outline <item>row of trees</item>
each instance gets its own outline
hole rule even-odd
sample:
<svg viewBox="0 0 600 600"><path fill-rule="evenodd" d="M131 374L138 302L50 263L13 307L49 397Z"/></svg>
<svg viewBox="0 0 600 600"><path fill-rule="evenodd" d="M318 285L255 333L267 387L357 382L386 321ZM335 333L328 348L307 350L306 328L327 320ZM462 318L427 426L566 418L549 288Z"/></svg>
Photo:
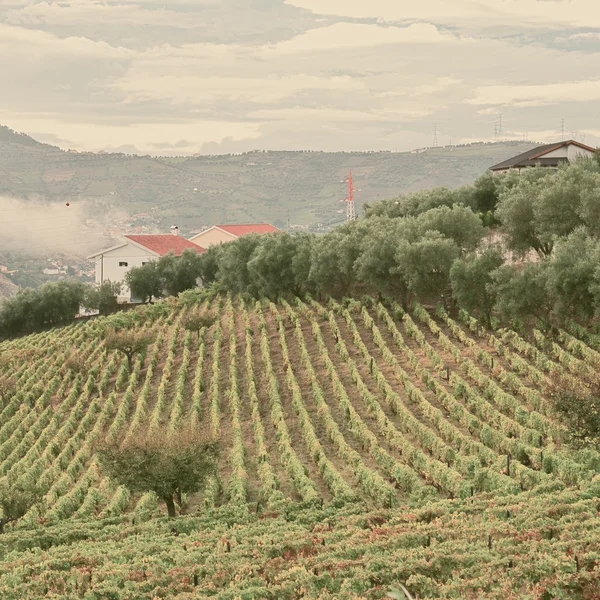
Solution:
<svg viewBox="0 0 600 600"><path fill-rule="evenodd" d="M107 282L98 287L72 280L63 280L55 282L49 282L38 288L25 288L15 295L5 300L0 306L0 339L40 330L49 327L70 323L79 312L82 306L88 309L98 310L102 313L110 312L116 305L116 297L122 286L117 283Z"/></svg>
<svg viewBox="0 0 600 600"><path fill-rule="evenodd" d="M188 249L179 257L169 254L128 272L126 280L134 296L145 302L165 294L174 295L196 286L199 278L206 284L217 282L223 290L273 298L285 294L324 293L338 296L375 291L398 298L406 307L412 300L452 303L481 314L488 322L493 310L511 319L550 314L587 318L600 311L600 272L595 268L600 254L600 156L596 159L583 159L559 169L533 168L500 176L483 175L472 185L453 190L439 188L405 195L365 207L365 218L340 227L323 236L307 234L290 235L284 232L265 236L249 235L224 245L213 247L201 255ZM120 287L110 282L96 289L76 282L63 281L24 291L4 303L0 309L0 336L11 336L70 321L81 305L106 311ZM498 225L505 238L503 250L481 249L487 226ZM504 265L505 248L524 258L531 252L540 260L517 266Z"/></svg>
<svg viewBox="0 0 600 600"><path fill-rule="evenodd" d="M285 294L324 293L339 296L364 293L379 293L397 298L406 306L413 300L424 302L444 302L447 306L464 308L490 323L493 312L508 320L526 320L533 317L588 318L600 312L600 160L585 159L556 170L539 167L499 176L483 175L472 186L451 190L442 188L410 194L367 207L366 218L340 227L321 237L308 234L292 235L283 232L266 236L246 236L228 244L211 248L198 259L199 275L206 283L215 282L228 291L272 298ZM498 225L504 239L494 248L485 237L487 221Z"/></svg>
<svg viewBox="0 0 600 600"><path fill-rule="evenodd" d="M450 268L455 260L475 250L486 233L481 220L470 208L462 206L442 206L417 215L401 218L373 217L344 225L322 236L307 234L292 235L284 232L264 236L248 235L230 243L212 247L199 257L200 275L205 283L217 282L223 289L233 292L273 298L285 294L325 293L337 296L374 291L398 297L406 304L412 299L436 299L448 289Z"/></svg>

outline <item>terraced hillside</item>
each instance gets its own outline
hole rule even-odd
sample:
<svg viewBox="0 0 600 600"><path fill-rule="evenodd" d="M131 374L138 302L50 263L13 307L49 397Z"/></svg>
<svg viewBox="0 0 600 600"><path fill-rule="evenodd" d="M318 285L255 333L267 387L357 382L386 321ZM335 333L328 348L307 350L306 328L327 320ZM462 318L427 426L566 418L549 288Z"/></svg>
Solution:
<svg viewBox="0 0 600 600"><path fill-rule="evenodd" d="M3 598L41 597L132 598L219 596L223 598L382 597L393 582L406 582L418 598L593 598L600 589L598 562L600 456L593 450L575 453L560 446L561 428L552 418L544 390L550 374L590 379L600 364L600 346L587 335L586 343L564 330L551 339L537 330L529 341L508 330L487 334L465 314L459 323L440 310L434 315L419 306L409 315L393 302L382 304L375 301L247 303L238 298L217 298L199 308L220 315L214 326L196 335L182 327L187 308L177 306L153 319L140 319L139 327L152 331L156 341L130 372L122 355L107 352L99 338L88 335L98 322L88 322L0 344L2 375L18 390L0 403L0 477L27 477L37 481L45 499L0 537L0 593ZM183 422L210 429L222 442L219 471L202 494L182 499L185 518L168 523L153 493L136 496L104 477L95 462L94 444L101 439L120 440L134 436L144 422L157 429L177 429Z"/></svg>

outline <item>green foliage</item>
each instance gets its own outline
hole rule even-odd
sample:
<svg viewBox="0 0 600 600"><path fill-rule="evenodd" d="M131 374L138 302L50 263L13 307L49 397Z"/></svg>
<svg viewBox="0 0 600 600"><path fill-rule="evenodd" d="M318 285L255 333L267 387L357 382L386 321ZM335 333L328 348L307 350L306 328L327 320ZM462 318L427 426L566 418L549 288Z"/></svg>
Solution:
<svg viewBox="0 0 600 600"><path fill-rule="evenodd" d="M301 294L307 287L307 277L309 276L312 236L306 235L291 235L286 232L278 232L261 238L248 262L248 274L258 295L275 299L281 294Z"/></svg>
<svg viewBox="0 0 600 600"><path fill-rule="evenodd" d="M218 268L218 260L223 247L224 246L216 244L206 249L206 251L199 255L198 268L199 276L205 286L209 285L215 282L217 278Z"/></svg>
<svg viewBox="0 0 600 600"><path fill-rule="evenodd" d="M567 428L567 441L576 447L585 449L590 448L600 449L600 383L596 380L591 385L586 385L581 381L555 374L548 389L548 394L552 402L555 412Z"/></svg>
<svg viewBox="0 0 600 600"><path fill-rule="evenodd" d="M503 264L504 259L500 251L494 248L488 248L481 253L472 255L464 259L459 259L454 262L450 271L450 278L453 295L459 307L476 314L485 320L489 327L491 323L492 310L496 301L496 289L493 284L492 273Z"/></svg>
<svg viewBox="0 0 600 600"><path fill-rule="evenodd" d="M449 277L451 266L460 253L459 247L451 240L436 232L428 232L423 238L414 243L405 242L400 244L396 252L397 267L391 271L400 274L404 277L408 288L417 298L425 300L437 299L449 289L450 282Z"/></svg>
<svg viewBox="0 0 600 600"><path fill-rule="evenodd" d="M86 308L98 310L100 314L106 314L116 309L117 305L117 298L123 286L120 282L105 281L99 286L89 286L86 290L85 295L83 300L83 304Z"/></svg>
<svg viewBox="0 0 600 600"><path fill-rule="evenodd" d="M532 249L536 251L540 256L546 256L550 254L553 247L552 243L544 244L536 232L534 205L543 185L543 179L524 176L516 186L500 196L500 201L496 214L502 225L502 229L506 236L508 247L518 253L523 254ZM537 174L538 170L534 168L524 172L526 174L533 173Z"/></svg>
<svg viewBox="0 0 600 600"><path fill-rule="evenodd" d="M166 503L170 517L176 517L174 495L197 492L202 489L207 479L215 470L219 447L217 441L207 441L205 437L189 429L171 431L167 434L148 432L144 435L139 435L121 444L105 444L99 447L98 454L101 467L106 475L127 488L132 492L145 492L152 491Z"/></svg>
<svg viewBox="0 0 600 600"><path fill-rule="evenodd" d="M538 317L547 318L551 307L550 301L546 289L547 274L546 272L547 262L529 263L522 266L516 265L503 265L491 274L497 297L495 308L502 317L510 321L519 320L525 321Z"/></svg>
<svg viewBox="0 0 600 600"><path fill-rule="evenodd" d="M542 167L527 169L521 172L518 182L514 184L516 175L512 175L501 191L497 215L506 234L509 248L521 253L533 249L541 256L550 256L556 239L568 235L580 226L585 226L590 233L596 236L600 234L599 218L600 214L600 168L594 159L582 159L553 171Z"/></svg>
<svg viewBox="0 0 600 600"><path fill-rule="evenodd" d="M566 237L557 241L552 259L548 264L546 270L546 289L552 301L555 314L561 318L570 317L588 320L593 316L595 307L600 306L596 276L600 262L600 242L596 239L591 238L583 228L579 228Z"/></svg>
<svg viewBox="0 0 600 600"><path fill-rule="evenodd" d="M130 269L125 276L125 281L131 292L132 297L140 299L142 303L148 302L154 297L158 298L162 296L164 288L164 282L158 267L157 261L150 261L144 265Z"/></svg>
<svg viewBox="0 0 600 600"><path fill-rule="evenodd" d="M4 533L4 526L9 523L16 521L25 515L30 508L40 500L40 494L39 490L35 484L27 478L17 479L5 477L0 480L0 507L2 510L0 517L0 534Z"/></svg>
<svg viewBox="0 0 600 600"><path fill-rule="evenodd" d="M419 215L414 223L421 236L429 232L438 232L448 239L453 240L458 247L464 251L470 251L476 248L485 234L485 230L480 219L471 209L461 205L455 205L451 207L445 206L429 210Z"/></svg>
<svg viewBox="0 0 600 600"><path fill-rule="evenodd" d="M206 314L202 313L198 310L187 312L182 323L183 327L189 331L197 333L203 328L209 328L216 322L216 318L213 313Z"/></svg>
<svg viewBox="0 0 600 600"><path fill-rule="evenodd" d="M354 265L357 279L365 284L370 291L401 299L403 305L407 306L409 295L409 287L403 271L398 270L397 254L399 244L408 238L413 239L411 224L407 220L380 218L373 217L370 221L373 225L370 229L369 235L365 235L362 242L360 255Z"/></svg>
<svg viewBox="0 0 600 600"><path fill-rule="evenodd" d="M365 218L380 216L385 216L389 218L416 216L429 210L441 207L450 207L460 204L475 208L471 187L466 186L452 190L445 187L441 187L405 194L393 199L381 201L365 207Z"/></svg>
<svg viewBox="0 0 600 600"><path fill-rule="evenodd" d="M256 288L251 275L248 270L248 263L252 255L261 242L261 236L257 234L247 234L231 242L219 246L218 259L218 278L220 283L225 289L234 293L244 292L252 294L256 294Z"/></svg>
<svg viewBox="0 0 600 600"><path fill-rule="evenodd" d="M355 263L359 257L361 240L363 236L363 225L361 221L344 225L314 240L312 248L309 278L318 290L338 296L348 295L356 281L355 268Z"/></svg>
<svg viewBox="0 0 600 600"><path fill-rule="evenodd" d="M104 340L105 347L109 350L118 351L125 355L128 361L129 372L132 372L133 362L133 357L137 354L145 351L154 340L153 334L149 332L144 332L127 329L122 330L113 330L108 332Z"/></svg>
<svg viewBox="0 0 600 600"><path fill-rule="evenodd" d="M69 280L55 282L47 283L36 289L25 289L4 301L0 306L0 337L9 337L57 325L61 325L72 321L77 314L84 299L87 286L83 283Z"/></svg>
<svg viewBox="0 0 600 600"><path fill-rule="evenodd" d="M186 248L180 256L175 256L172 252L160 257L158 261L157 268L161 283L161 288L171 295L176 295L181 292L195 287L200 276L200 255L193 248Z"/></svg>

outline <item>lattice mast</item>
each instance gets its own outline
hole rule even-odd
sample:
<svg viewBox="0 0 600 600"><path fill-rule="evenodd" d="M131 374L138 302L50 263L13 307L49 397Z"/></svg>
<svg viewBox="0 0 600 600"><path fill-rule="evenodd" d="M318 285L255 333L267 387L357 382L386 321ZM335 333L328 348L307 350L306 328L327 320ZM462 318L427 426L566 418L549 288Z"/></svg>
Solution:
<svg viewBox="0 0 600 600"><path fill-rule="evenodd" d="M354 221L356 218L356 214L354 198L354 193L356 190L353 185L353 179L352 170L350 170L349 175L347 179L348 187L348 195L345 200L347 203L347 212L346 221Z"/></svg>

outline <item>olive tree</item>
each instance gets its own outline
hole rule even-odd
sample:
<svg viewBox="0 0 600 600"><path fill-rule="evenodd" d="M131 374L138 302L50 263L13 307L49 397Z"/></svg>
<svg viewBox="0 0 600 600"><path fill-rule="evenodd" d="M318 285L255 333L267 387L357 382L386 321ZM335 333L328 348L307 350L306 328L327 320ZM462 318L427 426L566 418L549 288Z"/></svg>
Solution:
<svg viewBox="0 0 600 600"><path fill-rule="evenodd" d="M125 274L125 280L131 291L132 296L140 299L142 303L146 303L152 300L153 297L161 297L164 289L163 281L159 270L157 261L151 261L141 266L132 268Z"/></svg>
<svg viewBox="0 0 600 600"><path fill-rule="evenodd" d="M35 505L41 498L41 493L35 484L25 479L21 480L10 480L5 476L0 482L0 507L2 510L0 517L0 534L4 533L4 527L9 523L16 521L25 515L31 507Z"/></svg>
<svg viewBox="0 0 600 600"><path fill-rule="evenodd" d="M568 442L575 447L586 448L593 446L600 450L600 382L596 381L586 385L573 378L562 377L555 375L546 389L546 393L556 414L566 427L566 437Z"/></svg>
<svg viewBox="0 0 600 600"><path fill-rule="evenodd" d="M153 342L154 338L153 333L138 331L131 329L123 329L121 330L110 330L106 335L104 341L105 347L109 350L115 350L121 352L127 358L129 371L131 372L133 365L133 360L135 355L146 350L149 345Z"/></svg>
<svg viewBox="0 0 600 600"><path fill-rule="evenodd" d="M450 280L454 297L459 307L471 313L475 313L484 320L490 328L492 312L496 299L496 290L492 278L492 273L503 264L504 258L499 250L489 247L480 254L475 254L463 259L457 259L452 265L450 272Z"/></svg>
<svg viewBox="0 0 600 600"><path fill-rule="evenodd" d="M200 332L203 328L210 328L216 320L215 314L209 313L202 313L198 310L193 310L186 314L182 323L184 328L189 331L196 333L199 338Z"/></svg>
<svg viewBox="0 0 600 600"><path fill-rule="evenodd" d="M215 472L219 449L218 441L207 439L204 435L190 428L177 430L169 433L148 431L143 435L135 436L122 443L106 444L99 447L97 452L101 469L107 476L135 493L142 493L153 491L166 505L169 517L176 517L175 497L185 493L193 493L202 490L207 478Z"/></svg>

